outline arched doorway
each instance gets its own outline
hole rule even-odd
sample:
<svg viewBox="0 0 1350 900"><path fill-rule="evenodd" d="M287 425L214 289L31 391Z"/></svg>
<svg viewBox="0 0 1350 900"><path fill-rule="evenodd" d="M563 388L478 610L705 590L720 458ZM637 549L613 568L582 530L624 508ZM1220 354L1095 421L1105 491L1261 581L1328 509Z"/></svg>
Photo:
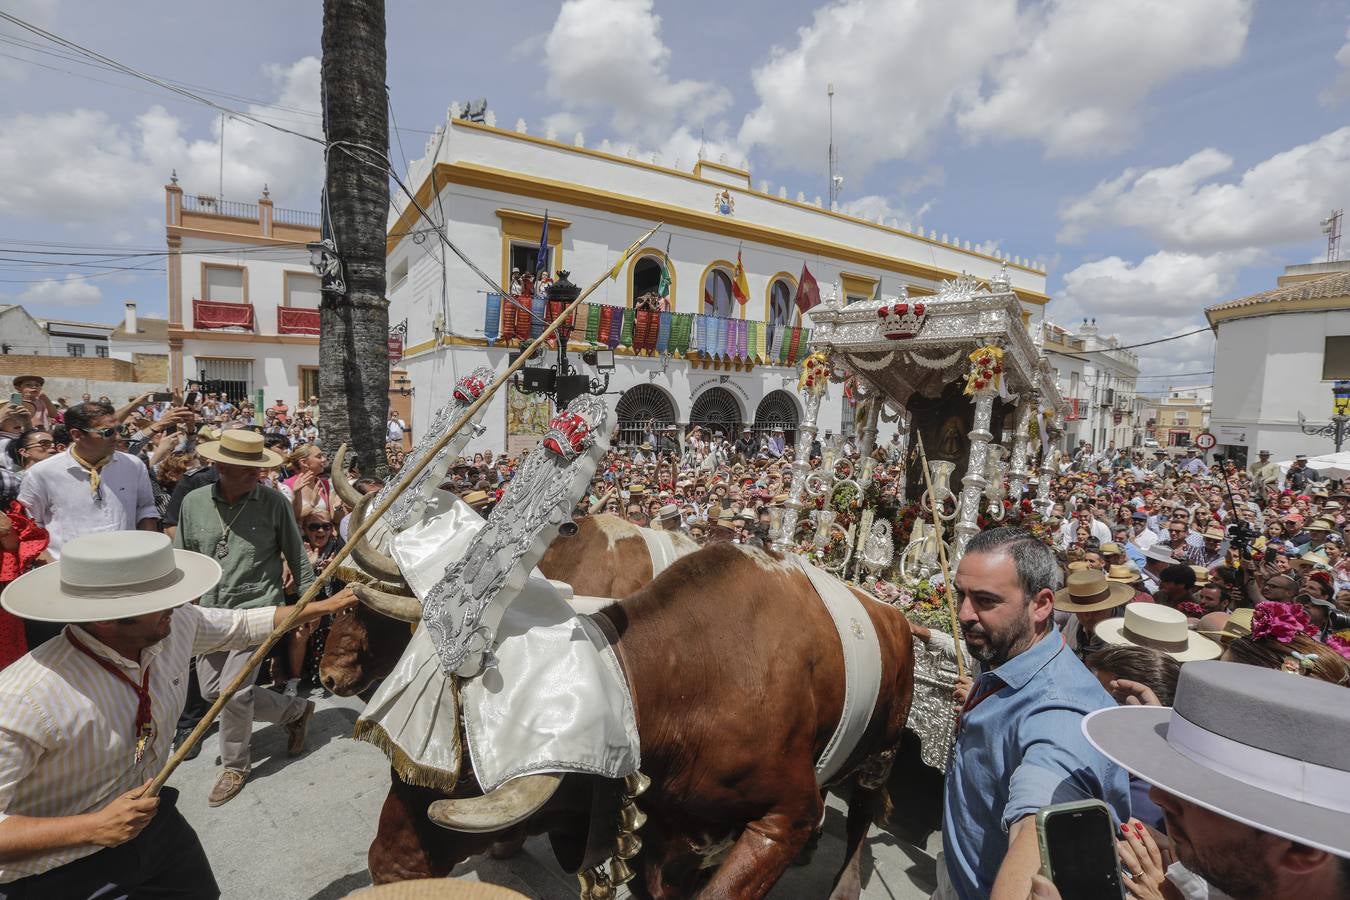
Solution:
<svg viewBox="0 0 1350 900"><path fill-rule="evenodd" d="M708 272L703 287L703 301L701 310L703 314L724 317L733 317L735 308L735 302L732 291L732 282L729 272L719 268L714 268Z"/></svg>
<svg viewBox="0 0 1350 900"><path fill-rule="evenodd" d="M741 408L734 395L723 387L712 387L700 394L695 401L690 416L690 425L701 425L710 435L716 431L722 431L726 438L733 440L738 436L742 418Z"/></svg>
<svg viewBox="0 0 1350 900"><path fill-rule="evenodd" d="M639 384L624 392L616 405L616 415L618 430L617 442L621 446L638 446L650 428L660 429L676 424L676 412L674 403L670 395L657 386L649 384Z"/></svg>
<svg viewBox="0 0 1350 900"><path fill-rule="evenodd" d="M774 429L781 428L785 433L785 446L790 447L795 443L795 431L799 422L799 410L795 400L789 393L783 390L775 390L765 395L757 407L753 429L756 440L769 436Z"/></svg>

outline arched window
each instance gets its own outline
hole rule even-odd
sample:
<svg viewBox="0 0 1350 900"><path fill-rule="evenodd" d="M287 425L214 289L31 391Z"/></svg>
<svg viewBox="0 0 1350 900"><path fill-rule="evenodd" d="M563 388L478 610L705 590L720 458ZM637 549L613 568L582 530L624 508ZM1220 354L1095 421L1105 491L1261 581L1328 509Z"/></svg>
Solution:
<svg viewBox="0 0 1350 900"><path fill-rule="evenodd" d="M792 299L794 288L791 282L786 278L778 277L771 283L767 316L768 331L767 336L767 345L772 346L776 334L781 327L793 325L795 309Z"/></svg>
<svg viewBox="0 0 1350 900"><path fill-rule="evenodd" d="M637 259L632 270L632 290L631 294L635 308L644 303L649 303L658 299L662 268L660 258L648 255Z"/></svg>
<svg viewBox="0 0 1350 900"><path fill-rule="evenodd" d="M797 404L792 395L783 390L774 390L765 395L757 407L753 429L757 438L772 436L776 428L784 431L784 446L789 447L793 446L799 421L799 412Z"/></svg>
<svg viewBox="0 0 1350 900"><path fill-rule="evenodd" d="M624 392L615 406L619 432L619 445L624 446L635 446L642 443L649 430L659 431L676 423L676 410L672 399L668 393L655 385L639 384Z"/></svg>
<svg viewBox="0 0 1350 900"><path fill-rule="evenodd" d="M690 423L701 425L711 437L716 431L720 431L729 439L735 439L739 434L741 419L741 408L734 395L723 387L711 387L698 396L694 403L690 416Z"/></svg>
<svg viewBox="0 0 1350 900"><path fill-rule="evenodd" d="M734 315L735 303L732 291L732 283L730 275L727 271L719 268L708 271L703 287L703 294L702 313L725 317L730 317Z"/></svg>

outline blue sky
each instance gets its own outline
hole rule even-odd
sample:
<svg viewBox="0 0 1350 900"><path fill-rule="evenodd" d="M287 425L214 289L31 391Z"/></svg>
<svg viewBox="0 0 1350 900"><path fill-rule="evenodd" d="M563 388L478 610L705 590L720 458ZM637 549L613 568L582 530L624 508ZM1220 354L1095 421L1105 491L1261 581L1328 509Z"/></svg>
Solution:
<svg viewBox="0 0 1350 900"><path fill-rule="evenodd" d="M505 128L524 118L534 134L551 127L566 140L580 129L591 147L605 139L692 166L702 132L713 158L748 159L754 180L813 196L826 193L825 82L835 84L835 127L846 210L911 223L1049 263L1050 317L1066 325L1088 315L1131 344L1203 325L1202 306L1272 286L1283 265L1323 258L1319 219L1350 198L1350 0L967 0L844 0L832 3L605 0L456 4L393 0L388 5L388 80L404 149L415 158L451 102L484 96ZM149 315L166 310L162 257L41 257L32 250L126 248L127 253L163 251L162 186L174 167L188 190L214 194L219 154L218 114L151 85L37 49L56 49L8 22L0 24L0 302L23 302L37 315L112 322L130 297ZM317 134L320 2L117 3L18 0L4 10L140 70L232 96L211 98ZM226 128L225 196L253 201L266 181L279 205L314 209L322 176L320 156L309 143L232 120ZM1210 369L1212 340L1202 335L1141 350L1146 375ZM1168 378L1142 380L1141 389L1161 389Z"/></svg>

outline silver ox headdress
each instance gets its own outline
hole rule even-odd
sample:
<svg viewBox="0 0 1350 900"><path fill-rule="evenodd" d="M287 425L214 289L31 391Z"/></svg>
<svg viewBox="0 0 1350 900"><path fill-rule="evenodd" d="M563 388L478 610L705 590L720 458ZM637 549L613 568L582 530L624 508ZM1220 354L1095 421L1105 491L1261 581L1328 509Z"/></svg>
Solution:
<svg viewBox="0 0 1350 900"><path fill-rule="evenodd" d="M554 418L542 443L526 459L462 558L448 564L442 577L423 599L423 619L445 672L471 678L492 665L496 629L505 610L517 596L562 523L570 521L576 501L582 496L609 445L608 410L601 396L582 395Z"/></svg>

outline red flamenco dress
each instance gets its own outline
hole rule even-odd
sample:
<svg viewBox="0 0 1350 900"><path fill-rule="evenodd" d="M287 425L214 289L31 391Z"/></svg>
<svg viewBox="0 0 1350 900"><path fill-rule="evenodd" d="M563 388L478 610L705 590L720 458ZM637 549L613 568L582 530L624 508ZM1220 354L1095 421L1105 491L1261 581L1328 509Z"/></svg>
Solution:
<svg viewBox="0 0 1350 900"><path fill-rule="evenodd" d="M6 515L9 521L9 534L0 536L0 591L33 566L36 559L48 546L49 538L47 531L28 517L22 505L16 501L11 501L6 508L0 508L0 515ZM0 670L24 655L28 651L23 621L0 608Z"/></svg>

